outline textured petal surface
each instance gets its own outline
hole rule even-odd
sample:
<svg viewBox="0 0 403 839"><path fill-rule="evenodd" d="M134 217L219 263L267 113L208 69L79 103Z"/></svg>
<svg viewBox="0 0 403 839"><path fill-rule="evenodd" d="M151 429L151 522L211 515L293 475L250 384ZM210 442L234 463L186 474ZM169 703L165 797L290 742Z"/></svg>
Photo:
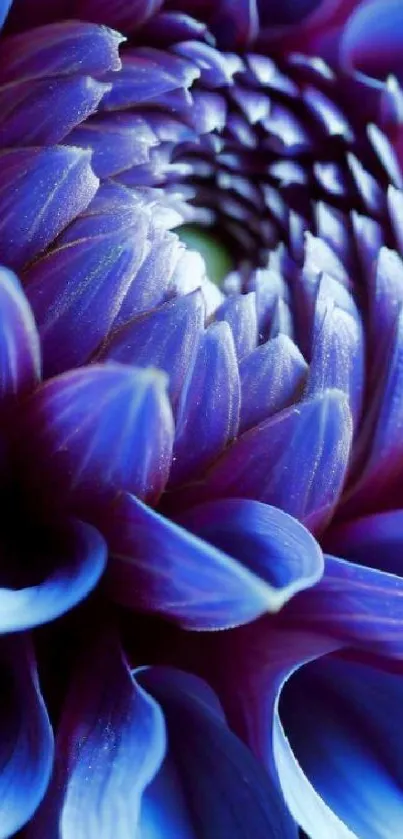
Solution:
<svg viewBox="0 0 403 839"><path fill-rule="evenodd" d="M136 833L143 790L158 771L165 752L165 729L162 713L155 701L136 683L114 637L101 633L98 646L88 648L76 673L63 712L56 744L56 758L53 783L45 800L28 832L29 839L42 839L45 835L51 839L113 839L118 833L119 839L131 839Z"/></svg>
<svg viewBox="0 0 403 839"><path fill-rule="evenodd" d="M23 571L16 588L0 587L0 632L5 633L22 630L46 623L65 613L84 599L97 584L105 568L107 557L107 549L103 539L97 531L89 525L75 520L71 520L51 534L49 532L37 546L29 545L24 556L18 558L23 565L29 560L31 565L30 572L42 577L39 582L27 585ZM11 556L8 561L14 560L13 567L17 560Z"/></svg>
<svg viewBox="0 0 403 839"><path fill-rule="evenodd" d="M195 629L221 629L244 623L267 611L276 611L297 591L314 583L322 574L322 559L320 549L309 533L297 522L279 510L256 502L236 500L201 505L180 517L179 524L169 521L147 507L132 496L122 494L117 501L104 528L113 559L108 576L109 589L116 600L128 606L162 614L173 619L185 627Z"/></svg>
<svg viewBox="0 0 403 839"><path fill-rule="evenodd" d="M57 503L67 503L70 507L87 509L96 512L98 505L115 497L121 490L128 489L147 499L156 500L164 487L169 472L173 435L173 420L166 392L166 380L165 375L151 368L146 370L112 363L105 365L95 365L65 374L49 381L39 388L26 404L19 446L22 457L30 456L32 465L28 479L38 495L44 493L51 502L57 487L58 492Z"/></svg>
<svg viewBox="0 0 403 839"><path fill-rule="evenodd" d="M24 637L2 640L0 650L0 668L2 688L1 710L0 781L0 839L7 839L22 827L32 816L44 795L51 775L53 752L53 738L50 724L40 689L32 650Z"/></svg>
<svg viewBox="0 0 403 839"><path fill-rule="evenodd" d="M242 839L292 839L297 836L297 828L286 811L282 797L263 769L241 741L228 728L214 696L205 683L193 676L167 668L150 668L139 675L141 682L161 704L167 723L170 762L165 769L173 790L172 776L179 778L191 827L181 835L176 832L171 834L172 825L168 816L161 832L161 788L158 784L159 778L147 790L144 801L144 817L151 835L157 839L172 835L185 839L220 839L225 836Z"/></svg>
<svg viewBox="0 0 403 839"><path fill-rule="evenodd" d="M344 396L338 391L325 391L320 397L299 404L246 432L228 449L210 472L207 480L208 490L216 496L234 495L253 498L278 506L304 522L309 528L317 529L323 526L337 503L342 487L349 455L351 436L351 420Z"/></svg>

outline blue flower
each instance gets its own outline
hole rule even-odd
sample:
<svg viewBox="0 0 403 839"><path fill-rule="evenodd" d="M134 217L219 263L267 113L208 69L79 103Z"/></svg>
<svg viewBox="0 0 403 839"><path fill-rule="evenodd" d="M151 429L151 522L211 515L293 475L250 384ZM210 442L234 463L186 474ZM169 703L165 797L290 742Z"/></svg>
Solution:
<svg viewBox="0 0 403 839"><path fill-rule="evenodd" d="M0 263L0 408L1 524L0 655L4 693L0 729L0 839L22 832L29 839L196 839L297 838L300 825L311 839L396 839L403 819L400 713L402 689L403 387L402 67L403 11L397 0L286 3L135 0L127 2L18 0L0 5ZM218 276L210 261L213 241L222 258ZM206 263L196 248L207 240Z"/></svg>

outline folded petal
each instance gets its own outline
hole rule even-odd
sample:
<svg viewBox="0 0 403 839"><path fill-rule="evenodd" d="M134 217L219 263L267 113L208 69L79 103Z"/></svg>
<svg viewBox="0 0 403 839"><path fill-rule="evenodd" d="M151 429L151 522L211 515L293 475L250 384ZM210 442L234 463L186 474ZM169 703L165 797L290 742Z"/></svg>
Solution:
<svg viewBox="0 0 403 839"><path fill-rule="evenodd" d="M403 617L403 578L365 565L357 565L352 562L326 554L324 575L320 582L313 588L297 596L285 609L281 617L288 626L299 626L326 636L334 638L347 645L365 648L377 653L399 658L403 658L403 641L401 631L401 625ZM368 549L368 559L371 563L371 554Z"/></svg>
<svg viewBox="0 0 403 839"><path fill-rule="evenodd" d="M74 218L87 207L96 192L98 181L91 168L89 153L80 149L55 146L44 149L32 148L1 151L0 159L0 259L8 266L17 270L39 255Z"/></svg>
<svg viewBox="0 0 403 839"><path fill-rule="evenodd" d="M11 397L18 397L26 394L39 382L41 371L41 363L39 338L33 316L23 291L15 275L6 269L0 267L0 396L2 409Z"/></svg>
<svg viewBox="0 0 403 839"><path fill-rule="evenodd" d="M252 620L266 611L276 612L297 591L316 582L322 574L322 557L319 547L309 533L296 521L281 511L256 502L237 500L200 505L180 517L177 524L161 516L130 495L120 495L102 526L113 558L107 579L109 590L113 598L125 605L143 611L156 612L172 619L188 629L210 630L227 628Z"/></svg>
<svg viewBox="0 0 403 839"><path fill-rule="evenodd" d="M40 690L33 652L24 636L2 640L0 648L0 675L2 687L2 701L0 731L0 839L7 839L21 828L32 816L43 798L51 775L53 754L53 735L43 699Z"/></svg>
<svg viewBox="0 0 403 839"><path fill-rule="evenodd" d="M64 614L84 599L97 584L104 571L107 559L107 547L102 537L93 527L77 520L71 520L57 527L56 531L43 534L37 545L31 544L25 547L24 556L8 557L9 562L13 558L13 571L18 587L0 587L0 634L22 630L46 623ZM26 584L27 573L26 569L27 563L31 564L29 570L39 581L32 584ZM18 562L21 567L20 574L18 570Z"/></svg>
<svg viewBox="0 0 403 839"><path fill-rule="evenodd" d="M367 837L371 839L394 839L399 833L403 815L403 808L400 710L403 698L403 672L388 673L368 664L344 660L338 656L329 656L305 667L291 677L284 690L280 705L281 722L297 762L317 794L339 821L339 828L330 833L326 828L326 835L337 837ZM324 826L315 820L315 811L307 812L301 799L298 813L292 808L299 821L312 839L322 839ZM281 772L283 791L286 797L294 779Z"/></svg>
<svg viewBox="0 0 403 839"><path fill-rule="evenodd" d="M18 448L21 459L29 457L31 466L27 478L35 497L46 497L48 502L99 513L99 505L112 499L121 491L127 489L148 500L156 500L164 487L170 469L173 435L173 423L170 405L166 393L166 376L155 369L142 369L111 363L104 365L95 365L64 374L43 384L26 403L18 440Z"/></svg>
<svg viewBox="0 0 403 839"><path fill-rule="evenodd" d="M56 758L53 780L43 804L28 831L29 839L56 838L61 836L65 839L113 839L118 833L119 839L130 839L137 834L141 801L145 789L158 770L165 753L165 728L162 713L156 702L139 686L131 673L115 638L105 632L101 634L98 644L87 648L74 675L72 685L63 710L56 743Z"/></svg>
<svg viewBox="0 0 403 839"><path fill-rule="evenodd" d="M292 407L241 435L227 450L212 468L208 476L206 492L210 497L237 496L252 498L277 506L304 522L311 529L317 530L324 525L334 509L341 493L350 451L351 435L351 419L345 396L336 390L327 390L320 396Z"/></svg>
<svg viewBox="0 0 403 839"><path fill-rule="evenodd" d="M169 835L186 839L217 839L228 836L234 839L273 839L281 835L282 839L297 839L297 827L287 812L281 795L264 770L241 741L228 728L213 692L197 677L168 668L155 667L139 672L139 680L161 705L166 719L169 741L168 757L160 773L145 793L141 823L155 839L164 839ZM177 812L184 804L190 817L185 829L179 834Z"/></svg>

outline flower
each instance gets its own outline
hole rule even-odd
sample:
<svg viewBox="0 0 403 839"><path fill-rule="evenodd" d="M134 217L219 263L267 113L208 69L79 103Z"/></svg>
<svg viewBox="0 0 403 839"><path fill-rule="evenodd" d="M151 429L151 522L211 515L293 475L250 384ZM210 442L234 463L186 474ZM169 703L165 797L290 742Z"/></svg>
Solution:
<svg viewBox="0 0 403 839"><path fill-rule="evenodd" d="M311 837L396 837L402 820L400 749L402 476L402 225L400 4L396 2L297 4L199 2L59 3L18 1L2 4L5 25L0 44L0 181L1 441L3 586L0 590L1 662L5 692L1 724L1 836L76 838L146 836L297 837L299 824ZM224 253L224 275L217 283L201 256L183 243L200 240L200 231Z"/></svg>

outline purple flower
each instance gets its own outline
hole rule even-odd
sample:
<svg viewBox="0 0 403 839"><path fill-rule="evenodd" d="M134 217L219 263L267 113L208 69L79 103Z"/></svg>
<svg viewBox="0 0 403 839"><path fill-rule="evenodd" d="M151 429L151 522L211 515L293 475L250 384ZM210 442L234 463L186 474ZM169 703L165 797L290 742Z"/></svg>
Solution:
<svg viewBox="0 0 403 839"><path fill-rule="evenodd" d="M0 839L18 834L29 839L226 839L296 839L300 825L311 839L396 839L403 819L401 743L403 547L403 340L402 7L398 0L298 2L159 1L16 0L0 5L0 262L0 422L1 510L0 666L3 670L3 712L0 719ZM216 252L223 259L218 280L210 260Z"/></svg>

